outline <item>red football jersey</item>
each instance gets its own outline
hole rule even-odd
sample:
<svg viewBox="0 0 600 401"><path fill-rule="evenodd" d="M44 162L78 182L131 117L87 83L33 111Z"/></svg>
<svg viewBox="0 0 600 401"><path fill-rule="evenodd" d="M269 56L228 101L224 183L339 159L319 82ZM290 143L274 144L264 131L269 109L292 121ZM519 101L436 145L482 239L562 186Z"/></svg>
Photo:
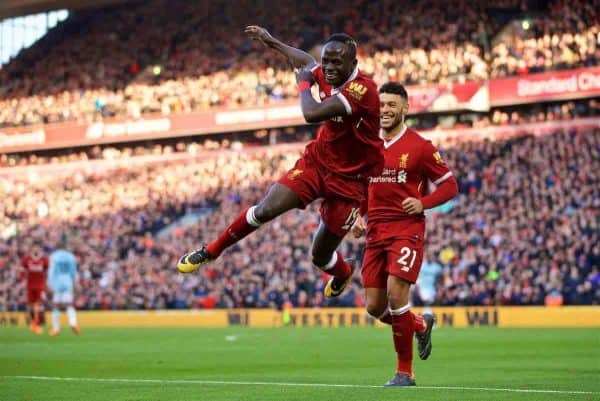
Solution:
<svg viewBox="0 0 600 401"><path fill-rule="evenodd" d="M373 80L360 72L357 67L345 83L336 89L327 83L321 66L317 65L311 70L318 86L321 101L333 96L337 96L345 106L347 115L343 116L338 116L324 122L318 130L317 138L307 146L307 151L313 152L319 162L333 172L354 177L360 176L365 178L380 173L383 166L383 142L379 136L380 122L379 118L380 108L379 97L376 85Z"/></svg>
<svg viewBox="0 0 600 401"><path fill-rule="evenodd" d="M48 257L33 258L32 256L26 256L22 259L21 264L25 271L25 277L27 281L27 289L45 289L46 285L46 278L48 266Z"/></svg>
<svg viewBox="0 0 600 401"><path fill-rule="evenodd" d="M380 176L371 178L369 183L368 202L368 238L373 241L385 238L408 238L423 239L425 228L425 218L423 213L416 215L409 215L403 211L402 202L408 197L421 198L426 194L429 180L436 185L453 176L448 167L433 144L412 130L404 127L404 131L389 142L384 142L384 152L385 162L384 169ZM377 224L376 230L371 228Z"/></svg>

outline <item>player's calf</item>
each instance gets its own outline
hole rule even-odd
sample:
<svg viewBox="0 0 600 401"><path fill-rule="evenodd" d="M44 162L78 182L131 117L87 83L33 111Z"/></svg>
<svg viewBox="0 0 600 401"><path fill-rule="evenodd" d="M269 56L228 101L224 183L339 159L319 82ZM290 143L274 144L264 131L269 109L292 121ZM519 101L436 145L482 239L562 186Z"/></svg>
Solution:
<svg viewBox="0 0 600 401"><path fill-rule="evenodd" d="M327 283L324 289L324 295L329 298L341 295L352 279L353 273L355 269L355 261L351 259L342 260L336 251L335 255L336 259L334 268L324 269L325 272L333 275Z"/></svg>
<svg viewBox="0 0 600 401"><path fill-rule="evenodd" d="M188 253L182 256L179 260L177 266L178 270L182 273L192 273L204 265L214 260L228 247L239 241L257 229L262 223L256 218L255 213L256 206L252 206L241 213L235 219L215 240L199 249Z"/></svg>

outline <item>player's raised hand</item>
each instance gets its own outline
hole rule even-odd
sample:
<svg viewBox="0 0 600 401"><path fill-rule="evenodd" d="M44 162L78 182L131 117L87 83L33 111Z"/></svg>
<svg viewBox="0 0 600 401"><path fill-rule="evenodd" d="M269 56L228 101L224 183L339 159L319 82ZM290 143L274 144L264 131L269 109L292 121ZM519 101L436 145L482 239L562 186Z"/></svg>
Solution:
<svg viewBox="0 0 600 401"><path fill-rule="evenodd" d="M268 46L269 41L272 41L273 39L272 35L264 28L259 26L254 25L250 25L245 28L245 32L251 39L260 41L263 45Z"/></svg>
<svg viewBox="0 0 600 401"><path fill-rule="evenodd" d="M409 214L418 214L422 212L423 212L423 206L420 200L412 197L408 197L402 202L402 206L405 212Z"/></svg>
<svg viewBox="0 0 600 401"><path fill-rule="evenodd" d="M366 223L363 217L359 215L358 215L351 229L352 234L355 238L359 238L363 236L365 234L366 230Z"/></svg>

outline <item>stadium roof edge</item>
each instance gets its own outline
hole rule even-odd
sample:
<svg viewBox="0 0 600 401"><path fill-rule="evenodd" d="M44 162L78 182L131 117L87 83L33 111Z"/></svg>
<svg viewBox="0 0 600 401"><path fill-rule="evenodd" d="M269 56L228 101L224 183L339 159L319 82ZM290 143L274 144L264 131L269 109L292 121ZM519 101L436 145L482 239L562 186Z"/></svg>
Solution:
<svg viewBox="0 0 600 401"><path fill-rule="evenodd" d="M21 16L38 13L55 10L64 9L72 10L77 9L97 7L109 4L120 3L126 3L133 0L2 0L0 3L0 20L8 18Z"/></svg>

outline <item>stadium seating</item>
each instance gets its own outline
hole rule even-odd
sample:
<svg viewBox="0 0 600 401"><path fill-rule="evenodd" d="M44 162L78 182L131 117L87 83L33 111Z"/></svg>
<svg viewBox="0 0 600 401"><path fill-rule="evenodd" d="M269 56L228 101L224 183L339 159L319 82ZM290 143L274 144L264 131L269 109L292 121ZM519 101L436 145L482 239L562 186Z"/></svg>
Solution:
<svg viewBox="0 0 600 401"><path fill-rule="evenodd" d="M507 18L523 15L525 2L505 1L491 9L485 1L454 1L450 8L445 1L413 0L408 8L402 3L387 0L346 2L338 5L335 12L323 12L327 1L304 3L299 11L290 0L277 2L277 7L251 7L248 0L236 7L227 7L224 0L202 3L168 0L154 1L78 13L0 70L0 127L68 121L90 122L109 117L137 117L146 113L172 114L218 107L254 106L273 103L296 96L295 80L284 60L252 45L243 35L242 27L253 22L266 25L279 37L294 45L309 49L335 31L345 31L355 36L360 44L360 66L379 83L395 80L409 84L472 80L546 70L596 65L600 56L598 14L599 0L554 1L538 16L534 13L528 28L504 29ZM304 25L298 16L289 20L289 15L305 15L312 23ZM208 20L220 22L216 24L202 24Z"/></svg>
<svg viewBox="0 0 600 401"><path fill-rule="evenodd" d="M32 241L42 241L46 247L54 247L64 237L81 261L77 307L83 309L129 309L239 307L280 307L287 300L296 306L360 306L364 302L358 277L343 296L329 303L320 296L325 279L309 262L311 235L318 223L317 204L304 211L293 211L259 230L200 273L186 276L176 273L173 262L183 253L214 237L244 206L257 202L273 180L292 165L300 149L283 146L244 150L201 150L183 162L134 165L127 151L120 156L121 165L107 163L83 167L67 177L56 175L14 176L1 180L0 232L6 239L0 243L0 310L23 309L23 285L17 274L19 256L27 251ZM598 304L600 300L600 251L598 234L599 164L600 129L559 132L544 136L522 136L500 141L467 142L442 151L459 180L460 194L445 210L431 212L427 236L428 262L440 264L442 269L437 281L435 303L441 305L521 305L544 304L546 297L561 297L564 304ZM348 239L342 247L342 253L362 259L363 240ZM165 228L191 210L202 219L194 225ZM415 291L413 302L420 304L419 291Z"/></svg>

